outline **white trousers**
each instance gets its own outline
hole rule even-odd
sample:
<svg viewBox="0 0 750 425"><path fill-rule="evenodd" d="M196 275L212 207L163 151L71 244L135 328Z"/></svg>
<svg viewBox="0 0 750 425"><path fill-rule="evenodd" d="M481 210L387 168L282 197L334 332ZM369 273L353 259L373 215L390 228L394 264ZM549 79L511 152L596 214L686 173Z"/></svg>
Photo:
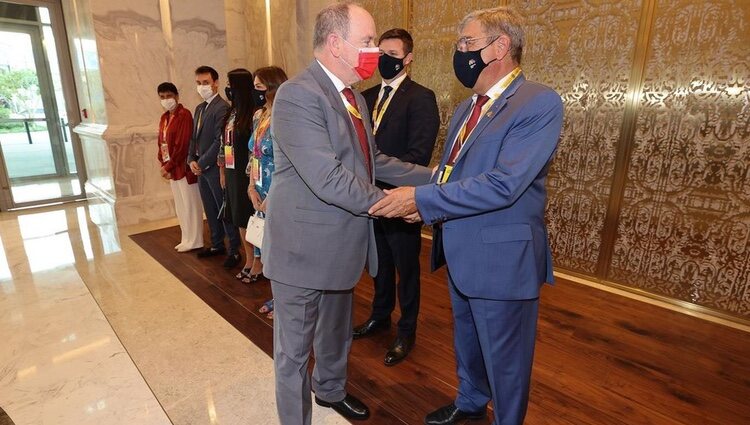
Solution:
<svg viewBox="0 0 750 425"><path fill-rule="evenodd" d="M181 231L181 241L178 246L181 251L186 251L203 247L203 209L198 184L188 184L186 178L178 180L170 180L170 184L174 199L176 212Z"/></svg>

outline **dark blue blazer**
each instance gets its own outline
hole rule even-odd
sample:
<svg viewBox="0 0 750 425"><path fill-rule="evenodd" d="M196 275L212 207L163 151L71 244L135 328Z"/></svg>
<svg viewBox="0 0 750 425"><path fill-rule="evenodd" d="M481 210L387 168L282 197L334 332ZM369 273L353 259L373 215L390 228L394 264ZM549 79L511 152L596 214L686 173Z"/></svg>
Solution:
<svg viewBox="0 0 750 425"><path fill-rule="evenodd" d="M447 263L451 277L459 290L468 297L502 300L536 299L544 282L553 282L551 253L544 218L546 199L545 182L549 166L557 146L563 122L563 106L560 96L548 87L529 81L521 74L491 106L479 122L462 149L448 183L435 185L439 172L434 174L432 184L416 187L416 200L421 216L427 224L442 224L434 233L432 270ZM439 170L444 168L452 143L471 109L472 100L468 99L457 107L452 117Z"/></svg>

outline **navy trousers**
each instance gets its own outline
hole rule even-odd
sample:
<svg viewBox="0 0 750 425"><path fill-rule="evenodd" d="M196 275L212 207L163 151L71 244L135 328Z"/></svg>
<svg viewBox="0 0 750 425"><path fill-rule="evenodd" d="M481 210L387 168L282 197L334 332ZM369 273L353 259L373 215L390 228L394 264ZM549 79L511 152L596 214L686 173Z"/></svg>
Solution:
<svg viewBox="0 0 750 425"><path fill-rule="evenodd" d="M241 241L238 229L231 223L226 222L218 218L219 210L223 201L223 195L220 181L219 170L217 166L211 166L198 177L198 181L201 198L211 234L211 244L213 248L218 249L224 248L224 237L227 236L229 240L229 248L228 252L230 255L237 254Z"/></svg>
<svg viewBox="0 0 750 425"><path fill-rule="evenodd" d="M483 410L489 401L493 401L495 417L493 425L522 425L526 414L536 335L539 299L506 301L471 298L461 294L450 279L450 291L454 320L454 337L459 385L455 404L460 410L472 412Z"/></svg>

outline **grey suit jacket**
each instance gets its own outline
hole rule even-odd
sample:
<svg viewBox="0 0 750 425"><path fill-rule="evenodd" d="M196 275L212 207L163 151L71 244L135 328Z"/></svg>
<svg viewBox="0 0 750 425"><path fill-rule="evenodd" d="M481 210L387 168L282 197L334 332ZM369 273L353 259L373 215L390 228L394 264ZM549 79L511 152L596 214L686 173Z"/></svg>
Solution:
<svg viewBox="0 0 750 425"><path fill-rule="evenodd" d="M193 161L197 161L201 169L205 170L212 166L216 165L217 158L221 142L224 119L230 106L219 94L208 104L204 101L196 107L194 115L194 126L187 159L188 164Z"/></svg>
<svg viewBox="0 0 750 425"><path fill-rule="evenodd" d="M429 168L403 162L380 153L374 143L368 110L363 97L354 91L369 140L371 156L365 159L349 115L333 83L316 60L306 70L280 87L275 98L271 129L274 140L274 158L275 168L268 200L264 239L264 274L273 280L289 285L318 290L347 290L353 288L367 263L371 275L377 274L377 256L372 221L367 215L368 209L385 195L374 184L375 178L396 186L428 184L431 174ZM375 176L369 177L365 161L370 161Z"/></svg>

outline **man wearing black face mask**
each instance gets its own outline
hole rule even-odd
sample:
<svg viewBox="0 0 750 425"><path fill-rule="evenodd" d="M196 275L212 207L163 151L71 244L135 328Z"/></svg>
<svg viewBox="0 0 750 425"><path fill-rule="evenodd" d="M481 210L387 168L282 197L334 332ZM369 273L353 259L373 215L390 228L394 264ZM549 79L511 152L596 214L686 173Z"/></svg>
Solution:
<svg viewBox="0 0 750 425"><path fill-rule="evenodd" d="M427 166L431 158L440 124L439 113L434 92L416 83L408 76L407 69L413 58L413 39L405 29L396 28L387 31L380 36L379 45L381 52L378 66L383 82L363 92L371 116L377 147L387 155L396 157L403 161ZM354 339L365 337L390 327L390 317L395 307L396 297L396 269L399 275L398 298L401 312L397 337L386 354L384 364L391 367L406 358L415 343L416 329L420 298L420 277L419 256L421 245L421 223L407 223L399 219L380 219L375 222L374 227L378 256L378 272L374 279L375 291L370 319L353 329ZM378 187L389 190L394 187L378 181Z"/></svg>
<svg viewBox="0 0 750 425"><path fill-rule="evenodd" d="M546 199L545 181L560 135L563 119L563 106L560 96L548 87L526 80L520 68L525 38L521 18L513 8L498 7L470 13L461 23L453 61L456 78L475 93L456 108L447 133L446 150L432 184L387 192L388 196L370 209L369 213L388 217L413 215L408 219L423 218L426 223L434 225L432 263L433 269L447 263L454 327L455 349L459 384L455 401L427 415L424 422L428 425L447 425L485 417L487 403L492 399L494 408L494 425L522 425L527 410L541 284L553 281L551 253L544 218Z"/></svg>

